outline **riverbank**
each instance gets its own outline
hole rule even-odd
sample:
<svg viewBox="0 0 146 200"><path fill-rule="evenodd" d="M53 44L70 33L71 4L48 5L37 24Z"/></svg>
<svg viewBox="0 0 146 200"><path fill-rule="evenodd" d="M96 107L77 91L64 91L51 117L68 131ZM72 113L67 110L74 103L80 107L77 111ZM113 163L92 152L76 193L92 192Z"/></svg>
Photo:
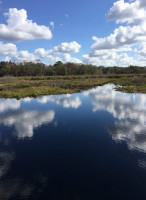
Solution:
<svg viewBox="0 0 146 200"><path fill-rule="evenodd" d="M17 77L1 77L0 80L0 97L9 98L17 98L17 99L25 97L36 97L42 95L50 95L59 94L74 93L94 87L108 83L114 83L114 84L123 86L124 87L117 88L117 90L130 93L146 93L146 74L140 74L136 75L129 74L127 75L93 75L71 76L51 76Z"/></svg>

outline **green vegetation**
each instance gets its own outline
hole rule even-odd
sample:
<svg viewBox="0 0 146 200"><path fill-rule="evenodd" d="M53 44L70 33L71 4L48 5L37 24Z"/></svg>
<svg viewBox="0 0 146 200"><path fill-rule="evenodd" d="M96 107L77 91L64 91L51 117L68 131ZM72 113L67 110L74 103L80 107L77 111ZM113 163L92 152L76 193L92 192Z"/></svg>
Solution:
<svg viewBox="0 0 146 200"><path fill-rule="evenodd" d="M120 74L118 75L84 75L56 76L35 76L13 77L1 77L0 80L0 97L11 98L19 98L17 99L24 97L36 97L40 95L60 94L71 93L80 92L80 91L108 83L114 83L114 84L123 86L122 88L120 87L116 89L118 90L131 93L135 92L139 92L146 93L146 74L137 74L139 75L131 74L127 74L122 75Z"/></svg>
<svg viewBox="0 0 146 200"><path fill-rule="evenodd" d="M7 76L21 77L22 76L44 76L67 75L90 75L117 74L139 74L146 73L146 67L131 66L127 67L106 67L100 66L98 67L93 65L87 64L83 64L67 63L63 64L60 60L53 65L48 66L42 63L34 63L30 62L24 63L4 62L0 62L0 77Z"/></svg>
<svg viewBox="0 0 146 200"><path fill-rule="evenodd" d="M116 84L116 85L120 85L123 86L117 89L120 91L130 93L146 93L146 74L142 74L144 75L130 75L124 76L119 79L112 80L112 82Z"/></svg>
<svg viewBox="0 0 146 200"><path fill-rule="evenodd" d="M88 89L97 86L102 85L106 83L114 83L123 87L118 88L118 90L131 93L135 92L139 92L146 93L146 67L130 66L125 68L123 67L105 67L101 66L99 67L91 65L85 64L81 64L69 63L63 64L60 60L53 65L48 66L42 63L34 63L30 62L24 63L4 62L0 62L0 97L17 98L28 97L26 96L35 97L41 95L57 94L68 93L80 92L82 90Z"/></svg>

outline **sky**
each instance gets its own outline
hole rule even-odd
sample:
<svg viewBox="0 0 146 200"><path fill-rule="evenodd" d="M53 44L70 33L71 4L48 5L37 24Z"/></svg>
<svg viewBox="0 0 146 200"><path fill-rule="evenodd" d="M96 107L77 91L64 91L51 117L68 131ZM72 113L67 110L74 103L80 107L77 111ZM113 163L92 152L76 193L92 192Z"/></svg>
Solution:
<svg viewBox="0 0 146 200"><path fill-rule="evenodd" d="M17 0L0 0L0 61L30 62L28 61L36 62L41 61L48 65L61 61L64 63L69 62L108 66L126 66L133 65L146 66L146 0L89 0L60 0L27 0L23 1Z"/></svg>

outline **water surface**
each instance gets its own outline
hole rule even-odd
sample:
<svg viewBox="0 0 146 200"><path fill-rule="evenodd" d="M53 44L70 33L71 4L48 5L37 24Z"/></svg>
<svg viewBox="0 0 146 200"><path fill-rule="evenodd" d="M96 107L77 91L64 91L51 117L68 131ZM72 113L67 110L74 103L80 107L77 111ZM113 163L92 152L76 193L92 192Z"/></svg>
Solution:
<svg viewBox="0 0 146 200"><path fill-rule="evenodd" d="M84 91L78 94L44 96L36 98L26 98L18 100L14 99L0 99L0 199L32 199L55 200L120 200L127 199L146 200L146 94L127 94L115 91L115 85L109 84L103 86Z"/></svg>

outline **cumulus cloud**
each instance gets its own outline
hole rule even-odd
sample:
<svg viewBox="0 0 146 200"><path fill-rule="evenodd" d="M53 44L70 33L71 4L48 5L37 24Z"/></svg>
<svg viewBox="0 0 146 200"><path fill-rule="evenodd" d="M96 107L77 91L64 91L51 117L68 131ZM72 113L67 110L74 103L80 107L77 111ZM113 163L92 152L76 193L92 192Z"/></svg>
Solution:
<svg viewBox="0 0 146 200"><path fill-rule="evenodd" d="M17 51L17 49L16 45L12 44L13 43L8 43L4 44L4 43L0 41L0 55L6 56L11 55L15 55Z"/></svg>
<svg viewBox="0 0 146 200"><path fill-rule="evenodd" d="M73 57L69 54L63 54L63 55L59 57L57 56L53 56L51 55L47 57L49 59L49 63L52 64L54 64L58 61L60 61L64 63L70 62L75 63L82 63L82 61L80 59Z"/></svg>
<svg viewBox="0 0 146 200"><path fill-rule="evenodd" d="M81 47L82 46L75 41L74 41L69 43L65 42L60 44L60 45L53 48L53 52L55 52L55 54L66 53L78 53Z"/></svg>
<svg viewBox="0 0 146 200"><path fill-rule="evenodd" d="M107 50L108 51L104 50L106 51L98 51L98 53L96 53L96 55L87 54L83 55L84 62L87 63L100 66L117 66L117 65L122 67L127 66L130 64L131 65L139 65L140 63L135 59L131 56L127 56L129 55L126 53L122 53L118 54L115 50L109 50L111 51ZM102 53L105 52L105 54Z"/></svg>
<svg viewBox="0 0 146 200"><path fill-rule="evenodd" d="M70 62L78 63L82 63L82 61L77 58L72 57L70 54L71 53L78 53L81 47L82 46L75 41L69 43L65 42L60 44L61 45L56 46L52 49L48 50L46 50L43 48L39 48L34 51L34 53L30 53L26 50L21 51L17 51L17 46L11 43L4 44L3 42L0 42L0 55L5 55L6 57L2 60L8 61L13 60L11 61L20 62L28 62L30 61L35 62L40 58L48 58L51 65L58 61L62 61L63 63ZM61 57L56 56L58 55L61 55Z"/></svg>
<svg viewBox="0 0 146 200"><path fill-rule="evenodd" d="M129 3L130 2L125 2L124 0L120 0L116 2L115 2L113 6L108 13L107 17L111 20L116 20L117 23L129 22L129 23L133 22L133 21L138 19L142 19L146 17L146 11L144 7L145 3L145 0L137 0L133 2Z"/></svg>
<svg viewBox="0 0 146 200"><path fill-rule="evenodd" d="M61 45L56 46L52 49L48 50L46 50L43 48L39 48L35 50L34 55L38 56L42 58L48 58L51 65L52 64L53 64L57 62L58 61L62 61L63 63L70 62L78 63L82 63L82 61L77 58L72 57L70 54L71 53L78 53L81 47L82 46L75 41L69 43L65 42L60 44ZM60 57L56 56L58 55L62 55Z"/></svg>
<svg viewBox="0 0 146 200"><path fill-rule="evenodd" d="M61 59L63 63L69 62L76 63L82 63L82 61L80 59L72 57L71 56L70 54L65 54L61 57L63 58Z"/></svg>
<svg viewBox="0 0 146 200"><path fill-rule="evenodd" d="M3 59L1 60L7 62L11 61L11 58L8 56L7 56Z"/></svg>
<svg viewBox="0 0 146 200"><path fill-rule="evenodd" d="M140 44L140 47L135 49L135 53L139 55L141 60L142 60L146 61L146 42L144 42Z"/></svg>
<svg viewBox="0 0 146 200"><path fill-rule="evenodd" d="M12 58L12 60L19 62L29 62L30 61L34 62L39 58L37 56L32 53L30 53L27 51L18 51Z"/></svg>
<svg viewBox="0 0 146 200"><path fill-rule="evenodd" d="M18 10L17 8L10 8L8 13L3 14L8 18L7 21L7 25L5 24L0 24L0 38L7 41L16 41L16 42L25 40L44 39L50 39L52 38L52 34L49 28L43 25L38 25L30 20L27 19L27 11L23 9Z"/></svg>
<svg viewBox="0 0 146 200"><path fill-rule="evenodd" d="M131 45L134 45L141 41L146 40L146 22L141 25L132 26L120 26L119 28L115 29L113 34L112 34L107 37L103 38L93 37L93 40L96 42L92 45L91 50L113 49L119 49L119 48Z"/></svg>
<svg viewBox="0 0 146 200"><path fill-rule="evenodd" d="M75 41L69 43L65 42L60 44L61 45L56 46L52 49L48 50L43 49L45 48L40 48L35 50L35 54L41 57L46 58L50 56L51 55L65 54L74 53L78 53L81 47L82 46Z"/></svg>
<svg viewBox="0 0 146 200"><path fill-rule="evenodd" d="M76 97L72 95L68 94L66 95L56 95L48 96L38 97L37 100L39 103L46 104L46 103L51 101L54 102L59 105L63 106L65 108L72 108L76 109L80 107L82 103L79 97Z"/></svg>
<svg viewBox="0 0 146 200"><path fill-rule="evenodd" d="M13 111L5 113L4 114L0 116L0 124L3 124L7 126L14 126L15 128L16 134L18 138L32 137L33 135L33 129L38 127L44 124L46 124L50 123L54 120L55 114L56 113L52 110L46 111L32 111L16 110L18 111Z"/></svg>
<svg viewBox="0 0 146 200"><path fill-rule="evenodd" d="M145 133L146 127L146 95L144 94L135 94L131 95L122 93L121 92L117 92L113 89L114 85L104 85L106 86L98 87L95 89L89 90L84 92L84 95L89 96L93 105L93 111L95 112L99 110L104 110L110 113L115 117L113 118L119 119L112 125L108 125L108 130L111 135L113 140L118 141L125 141L130 149L135 149L146 152L146 137Z"/></svg>
<svg viewBox="0 0 146 200"><path fill-rule="evenodd" d="M98 50L94 50L93 48L93 51L90 51L89 56L92 57L98 57L107 55L112 54L114 54L118 52L128 52L132 51L132 48L131 48L127 46L127 47L120 48L118 49L114 48L109 51L108 49L100 49L100 51Z"/></svg>
<svg viewBox="0 0 146 200"><path fill-rule="evenodd" d="M129 3L130 2L125 2L124 0L120 0L115 2L113 6L109 11L107 17L111 20L116 20L116 23L126 23L126 25L124 26L120 26L114 30L115 31L108 36L103 38L98 38L100 37L93 36L94 43L91 47L89 54L83 55L84 62L86 62L97 65L102 64L106 66L111 66L116 65L125 66L133 64L144 65L146 64L144 60L140 60L138 56L134 53L133 48L138 45L142 42L146 41L146 12L145 1L141 0L136 0ZM131 51L132 56L128 56L128 55L127 51Z"/></svg>
<svg viewBox="0 0 146 200"><path fill-rule="evenodd" d="M17 51L17 47L13 44L9 43L8 44L4 44L0 42L0 55L5 55L6 57L2 60L7 61L8 61L12 60L10 61L21 62L35 62L40 58L33 53L29 53L27 50L21 51Z"/></svg>

